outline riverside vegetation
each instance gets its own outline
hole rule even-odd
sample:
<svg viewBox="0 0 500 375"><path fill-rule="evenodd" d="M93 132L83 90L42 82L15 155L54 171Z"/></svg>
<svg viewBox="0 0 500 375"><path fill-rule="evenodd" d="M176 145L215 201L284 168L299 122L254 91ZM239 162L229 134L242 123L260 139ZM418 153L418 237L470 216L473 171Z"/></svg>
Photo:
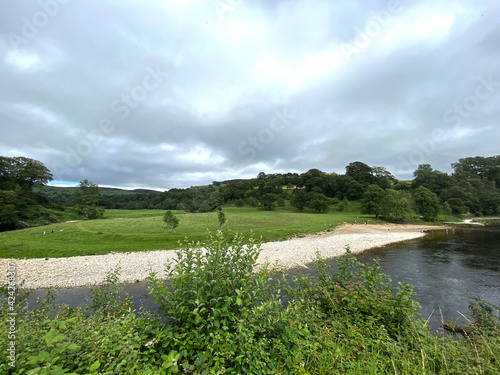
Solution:
<svg viewBox="0 0 500 375"><path fill-rule="evenodd" d="M167 282L159 281L153 273L150 277L150 291L159 307L156 313L133 309L129 297L121 294L117 283L119 268L110 273L100 286L92 288L93 295L86 308L55 307L53 291L48 290L47 299L34 309L26 309L26 291L17 289L16 368L11 368L3 357L0 363L0 373L13 374L333 374L498 374L500 370L500 324L497 307L480 300L471 300L472 322L462 329L463 335L455 338L436 336L429 331L424 320L418 319L411 286L400 284L394 289L390 278L382 273L377 263L373 267L362 264L347 250L345 255L337 259L338 272L330 276L322 259L316 259L317 276L281 275L274 265L262 265L254 272L261 245L251 235L247 241L240 236L218 231L203 242L184 241L177 253L177 261L165 265L170 278ZM0 353L7 353L7 339L0 341ZM2 332L9 332L7 318L0 322ZM1 308L7 313L8 306L4 297ZM288 304L281 303L285 296Z"/></svg>
<svg viewBox="0 0 500 375"><path fill-rule="evenodd" d="M222 206L248 207L271 211L287 205L299 213L308 212L323 213L332 208L340 213L352 200L361 202L361 212L395 222L410 221L421 216L427 221L436 221L441 216L472 214L478 216L492 216L500 214L500 155L487 157L468 157L451 164L454 171L451 175L433 169L429 164L421 164L414 172L413 181L399 181L383 167L371 166L358 161L350 163L345 167L345 174L329 173L314 169L301 173L259 173L255 179L217 181L205 186L196 186L184 189L173 188L162 193L149 190L130 191L103 189L84 178L76 188L59 188L43 186L53 179L51 173L41 162L23 157L0 157L0 232L16 229L73 219L96 219L102 217L105 209L140 209L175 210L193 213L212 212Z"/></svg>

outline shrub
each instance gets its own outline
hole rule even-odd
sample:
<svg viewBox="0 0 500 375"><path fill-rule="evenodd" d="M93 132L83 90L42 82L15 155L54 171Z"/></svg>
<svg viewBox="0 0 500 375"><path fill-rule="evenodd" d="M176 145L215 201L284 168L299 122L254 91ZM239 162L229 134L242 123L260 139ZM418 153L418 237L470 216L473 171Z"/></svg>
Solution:
<svg viewBox="0 0 500 375"><path fill-rule="evenodd" d="M127 294L121 296L121 286L118 282L121 268L118 267L109 271L102 282L99 285L90 287L89 289L92 294L91 299L92 304L90 306L91 309L104 315L116 316L120 316L129 311L132 306L131 297Z"/></svg>
<svg viewBox="0 0 500 375"><path fill-rule="evenodd" d="M392 280L386 275L382 273L377 260L374 261L374 266L367 266L356 259L350 252L349 248L346 248L346 254L336 259L338 272L330 276L325 261L318 256L314 263L317 273L316 278L296 278L294 283L301 287L289 291L293 299L307 301L312 306L317 307L327 320L341 316L355 324L364 324L368 322L381 326L393 337L400 335L411 322L417 314L416 308L421 306L413 300L414 293L411 287L400 282L395 293L391 288Z"/></svg>
<svg viewBox="0 0 500 375"><path fill-rule="evenodd" d="M249 197L246 202L249 206L253 207L257 207L259 205L259 201L254 197Z"/></svg>
<svg viewBox="0 0 500 375"><path fill-rule="evenodd" d="M179 225L179 218L173 215L173 213L169 210L167 210L164 216L163 220L167 225L167 229L172 229L172 233L176 233L178 225Z"/></svg>
<svg viewBox="0 0 500 375"><path fill-rule="evenodd" d="M284 337L290 314L281 306L276 289L269 284L274 268L262 267L257 273L253 270L260 252L260 245L251 237L245 245L240 235L231 236L219 231L214 235L210 234L207 242L202 244L185 241L181 250L177 251L177 261L166 264L166 271L169 282L164 283L157 279L155 273L150 276L152 294L165 321L166 333L158 339L166 352L174 350L182 355L182 369L189 371L195 369L200 372L210 368L215 374L219 371L230 373L275 373L287 357L294 358L290 353L293 347Z"/></svg>

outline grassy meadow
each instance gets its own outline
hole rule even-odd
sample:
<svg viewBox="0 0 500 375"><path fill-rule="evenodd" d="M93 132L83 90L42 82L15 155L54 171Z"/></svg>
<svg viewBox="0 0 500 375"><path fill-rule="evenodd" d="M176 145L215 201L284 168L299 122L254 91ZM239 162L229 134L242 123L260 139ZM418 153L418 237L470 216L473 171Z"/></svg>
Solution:
<svg viewBox="0 0 500 375"><path fill-rule="evenodd" d="M191 240L196 241L205 239L208 231L216 231L219 227L217 212L191 214L181 211L173 211L180 220L178 232L174 234L166 228L163 218L165 211L161 210L106 210L103 219L84 221L59 223L50 225L0 233L0 257L7 258L61 257L119 252L171 249L178 248L178 241L187 237ZM309 212L297 213L289 206L279 208L274 211L265 211L250 207L240 207L228 206L223 208L230 230L242 233L246 238L252 232L258 237L262 236L263 241L283 240L300 234L320 232L342 224L363 220L372 223L381 222L372 215L360 215L359 202L351 202L343 212L332 211L320 214Z"/></svg>

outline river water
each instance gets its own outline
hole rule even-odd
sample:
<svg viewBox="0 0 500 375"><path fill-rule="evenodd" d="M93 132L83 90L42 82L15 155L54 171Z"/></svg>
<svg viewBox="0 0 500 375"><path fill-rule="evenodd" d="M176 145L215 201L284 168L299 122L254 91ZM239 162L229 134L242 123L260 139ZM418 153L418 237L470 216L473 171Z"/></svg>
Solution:
<svg viewBox="0 0 500 375"><path fill-rule="evenodd" d="M465 320L461 314L468 315L468 297L479 296L498 306L500 305L500 228L496 228L436 230L421 238L369 250L355 255L360 261L370 264L374 258L378 258L383 272L389 275L395 283L402 281L412 285L417 294L415 298L423 307L418 311L422 317L429 320L429 326L436 331L441 325L441 313L446 318L456 320L460 324L464 324ZM59 289L56 304L67 304L74 307L86 305L90 296L89 288ZM136 307L142 306L146 309L153 310L157 309L148 293L148 282L124 285L124 291L131 295ZM39 290L30 297L31 301L43 296L46 292ZM330 263L334 272L335 259L331 259Z"/></svg>
<svg viewBox="0 0 500 375"><path fill-rule="evenodd" d="M426 319L430 317L429 324L431 328L436 329L441 326L441 311L444 318L456 320L460 324L467 323L462 314L468 316L468 297L478 296L498 306L500 305L500 228L476 229L461 229L432 231L423 238L385 246L381 248L372 249L356 255L359 260L368 264L372 264L374 258L378 258L382 271L390 276L394 282L402 281L411 285L417 294L414 298L423 306L419 311L420 315Z"/></svg>

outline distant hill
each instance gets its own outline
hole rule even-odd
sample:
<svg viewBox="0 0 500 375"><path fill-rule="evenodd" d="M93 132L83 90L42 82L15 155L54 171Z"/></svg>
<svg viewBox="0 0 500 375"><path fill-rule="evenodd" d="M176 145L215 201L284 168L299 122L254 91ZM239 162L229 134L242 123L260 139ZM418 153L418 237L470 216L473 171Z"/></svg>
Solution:
<svg viewBox="0 0 500 375"><path fill-rule="evenodd" d="M162 193L160 191L148 189L140 189L128 190L117 188L102 187L100 188L101 190L103 195L108 195L139 194Z"/></svg>
<svg viewBox="0 0 500 375"><path fill-rule="evenodd" d="M74 194L75 187L65 187L51 186L45 185L38 188L34 188L34 192L45 197L51 201L58 204L64 205L68 199ZM101 187L101 193L106 196L124 195L145 194L160 194L161 192L155 190L147 189L140 189L128 190L117 188Z"/></svg>

